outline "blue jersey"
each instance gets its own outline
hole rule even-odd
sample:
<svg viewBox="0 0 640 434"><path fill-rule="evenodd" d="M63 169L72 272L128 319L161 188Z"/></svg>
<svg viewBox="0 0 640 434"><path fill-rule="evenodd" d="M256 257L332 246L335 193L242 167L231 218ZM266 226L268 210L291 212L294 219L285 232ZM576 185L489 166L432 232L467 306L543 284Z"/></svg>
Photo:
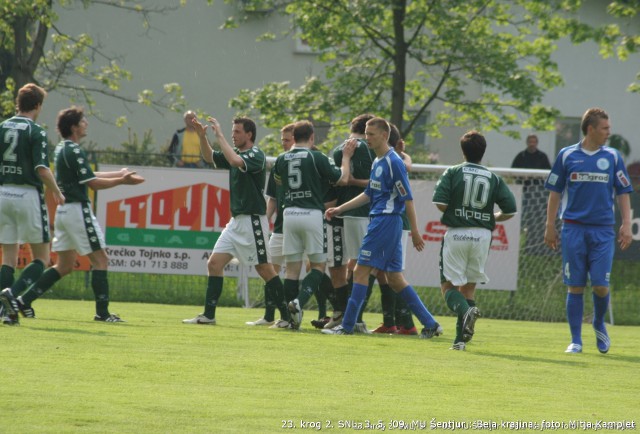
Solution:
<svg viewBox="0 0 640 434"><path fill-rule="evenodd" d="M559 218L583 224L596 225L615 225L614 204L615 196L633 191L629 176L620 155L617 150L604 145L594 152L582 150L581 143L564 148L560 151L545 184L545 188L562 194Z"/></svg>
<svg viewBox="0 0 640 434"><path fill-rule="evenodd" d="M370 216L389 214L401 214L405 209L405 201L413 199L405 165L400 156L391 148L383 157L375 159L372 165L369 183L364 192L370 199Z"/></svg>

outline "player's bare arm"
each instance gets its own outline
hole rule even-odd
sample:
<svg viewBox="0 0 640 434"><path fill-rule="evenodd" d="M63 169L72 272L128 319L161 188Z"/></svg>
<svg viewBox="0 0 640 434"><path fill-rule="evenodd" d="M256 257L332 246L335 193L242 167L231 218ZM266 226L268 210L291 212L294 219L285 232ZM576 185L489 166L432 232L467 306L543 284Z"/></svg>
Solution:
<svg viewBox="0 0 640 434"><path fill-rule="evenodd" d="M632 239L631 222L630 194L622 194L617 196L617 200L621 215L621 224L618 235L618 242L622 250L626 249L631 245Z"/></svg>
<svg viewBox="0 0 640 434"><path fill-rule="evenodd" d="M221 127L218 121L214 118L210 116L207 119L215 135L221 151L229 164L234 167L245 167L245 163L243 159L235 152L234 148L229 145L222 132Z"/></svg>
<svg viewBox="0 0 640 434"><path fill-rule="evenodd" d="M547 246L554 250L557 249L558 245L557 234L555 226L555 221L558 211L560 204L561 196L559 192L550 191L548 203L547 208L547 215L545 231L544 236L544 241Z"/></svg>
<svg viewBox="0 0 640 434"><path fill-rule="evenodd" d="M325 212L325 218L330 221L332 217L339 215L346 211L357 208L366 204L369 203L370 199L364 192L360 194L351 200L345 203L338 207L328 208Z"/></svg>
<svg viewBox="0 0 640 434"><path fill-rule="evenodd" d="M200 140L200 146L201 154L204 160L208 163L213 163L213 155L212 157L213 150L209 142L207 137L206 132L208 125L203 125L195 116L192 120L192 125Z"/></svg>
<svg viewBox="0 0 640 434"><path fill-rule="evenodd" d="M351 177L350 166L350 161L355 151L357 144L357 139L349 139L345 144L342 151L343 155L341 164L341 168L342 174L340 178L336 183L336 185L343 186L348 185L349 181Z"/></svg>
<svg viewBox="0 0 640 434"><path fill-rule="evenodd" d="M38 175L48 190L52 191L54 199L55 205L61 205L65 203L65 198L59 188L51 171L48 167L40 166L37 170Z"/></svg>

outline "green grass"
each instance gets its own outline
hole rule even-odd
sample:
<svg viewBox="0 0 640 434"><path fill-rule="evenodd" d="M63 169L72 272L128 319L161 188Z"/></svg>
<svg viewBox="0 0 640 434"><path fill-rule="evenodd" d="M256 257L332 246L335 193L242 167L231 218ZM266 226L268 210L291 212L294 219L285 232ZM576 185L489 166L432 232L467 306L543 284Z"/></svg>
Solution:
<svg viewBox="0 0 640 434"><path fill-rule="evenodd" d="M316 313L307 310L302 332L246 327L243 322L258 318L263 310L222 307L218 309L218 326L182 325L179 320L198 314L199 307L113 302L111 308L129 322L115 325L93 322L93 302L42 299L35 304L38 320L23 319L18 327L0 326L3 350L1 396L7 400L0 413L0 431L11 428L22 433L97 432L187 433L194 432L282 432L287 420L300 429L301 421L322 423L324 431L328 420L339 433L339 421L382 421L387 429L392 421L424 421L427 430L431 421L518 420L528 422L581 420L589 422L639 419L636 391L640 390L640 327L610 326L613 347L608 355L598 354L590 326L584 325L585 350L583 354L563 354L569 338L567 324L481 319L476 326L476 336L466 352L449 351L455 325L453 317L440 317L446 335L429 341L399 336L324 336L307 324ZM364 314L370 326L379 323L381 314Z"/></svg>

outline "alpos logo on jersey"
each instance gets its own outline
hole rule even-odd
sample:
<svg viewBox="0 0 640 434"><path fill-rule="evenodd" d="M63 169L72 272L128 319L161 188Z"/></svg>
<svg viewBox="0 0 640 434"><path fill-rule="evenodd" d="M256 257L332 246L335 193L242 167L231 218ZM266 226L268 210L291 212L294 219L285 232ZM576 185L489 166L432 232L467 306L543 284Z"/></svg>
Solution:
<svg viewBox="0 0 640 434"><path fill-rule="evenodd" d="M572 172L570 175L570 182L594 182L609 183L609 175L605 173L581 172Z"/></svg>
<svg viewBox="0 0 640 434"><path fill-rule="evenodd" d="M144 247L168 247L201 249L211 247L230 219L230 198L229 191L213 185L203 183L117 200L107 203L106 222L106 240L108 245L132 245Z"/></svg>
<svg viewBox="0 0 640 434"><path fill-rule="evenodd" d="M471 219L482 221L486 221L487 222L491 220L491 213L483 213L470 209L464 207L460 208L456 208L454 211L456 217L462 217L468 220Z"/></svg>

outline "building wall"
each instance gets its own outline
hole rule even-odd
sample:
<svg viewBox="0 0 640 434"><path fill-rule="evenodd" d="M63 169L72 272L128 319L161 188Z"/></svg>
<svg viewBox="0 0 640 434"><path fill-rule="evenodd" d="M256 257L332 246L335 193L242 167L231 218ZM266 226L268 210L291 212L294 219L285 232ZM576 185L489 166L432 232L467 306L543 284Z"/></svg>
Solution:
<svg viewBox="0 0 640 434"><path fill-rule="evenodd" d="M72 34L87 32L98 35L106 50L122 55L124 67L133 72L134 79L123 88L133 92L147 87L158 93L164 83L177 82L181 84L190 109L202 110L218 118L223 126L225 135L230 138L232 112L227 103L244 88L254 89L272 81L290 81L293 87L302 84L306 75L322 73L321 64L317 63L314 55L301 53L296 48L296 42L290 38L282 38L275 42L255 42L256 37L267 31L278 34L288 26L284 18L273 15L266 19L257 18L235 30L219 30L225 19L236 11L236 6L219 1L212 7L193 1L171 13L151 18L151 29L145 32L138 18L108 7L94 6L86 10L60 11L60 27ZM611 59L601 59L595 45L572 46L562 42L555 56L566 84L548 93L543 102L558 108L564 116L580 117L587 107L601 106L610 113L614 133L621 134L632 143L632 153L628 161L640 160L640 149L634 142L640 102L640 96L625 91L640 69L640 55L624 63ZM123 129L91 119L88 140L96 142L99 147L116 146L127 139L127 126L140 136L146 129L152 129L158 152L167 144L174 130L183 126L182 115L178 113L162 113L134 104L126 105L110 98L98 97L98 108L108 120L125 113L130 122ZM522 130L523 139L513 140L496 132L487 133L489 147L484 162L492 166L509 166L515 154L524 148L524 137L533 131ZM442 139L429 139L430 150L439 152L441 164L453 164L461 161L458 139L467 128L446 128ZM50 136L54 140L55 116L58 110L73 103L56 92L51 92L40 120L49 126ZM540 147L552 160L555 155L555 131L534 131L540 137ZM601 4L594 0L585 14L586 18L602 16ZM258 140L270 132L258 125ZM153 4L179 4L170 0L158 1Z"/></svg>

